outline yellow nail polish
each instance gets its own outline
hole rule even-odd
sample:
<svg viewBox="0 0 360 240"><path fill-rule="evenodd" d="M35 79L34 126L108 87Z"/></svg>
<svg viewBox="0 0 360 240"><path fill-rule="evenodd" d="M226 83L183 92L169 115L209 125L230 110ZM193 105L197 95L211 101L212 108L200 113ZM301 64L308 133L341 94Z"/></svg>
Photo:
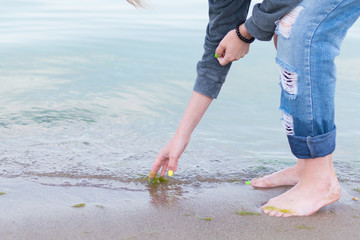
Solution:
<svg viewBox="0 0 360 240"><path fill-rule="evenodd" d="M169 176L172 176L173 175L173 171L169 170L168 173Z"/></svg>
<svg viewBox="0 0 360 240"><path fill-rule="evenodd" d="M215 53L215 58L218 58L219 57L217 53Z"/></svg>

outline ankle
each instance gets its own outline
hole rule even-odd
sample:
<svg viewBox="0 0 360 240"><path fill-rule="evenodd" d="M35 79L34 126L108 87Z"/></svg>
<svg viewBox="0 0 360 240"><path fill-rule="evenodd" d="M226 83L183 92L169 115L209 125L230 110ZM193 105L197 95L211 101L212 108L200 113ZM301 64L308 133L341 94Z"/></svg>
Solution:
<svg viewBox="0 0 360 240"><path fill-rule="evenodd" d="M302 175L303 169L303 164L300 164L298 163L290 168L292 169L294 175L300 177Z"/></svg>
<svg viewBox="0 0 360 240"><path fill-rule="evenodd" d="M303 172L300 179L301 185L305 187L310 187L310 188L320 192L324 191L328 191L331 186L333 182L332 177L330 173L321 173L317 175L311 174L309 174L305 172Z"/></svg>
<svg viewBox="0 0 360 240"><path fill-rule="evenodd" d="M294 167L295 167L300 170L302 170L304 166L304 159L298 159L298 160Z"/></svg>

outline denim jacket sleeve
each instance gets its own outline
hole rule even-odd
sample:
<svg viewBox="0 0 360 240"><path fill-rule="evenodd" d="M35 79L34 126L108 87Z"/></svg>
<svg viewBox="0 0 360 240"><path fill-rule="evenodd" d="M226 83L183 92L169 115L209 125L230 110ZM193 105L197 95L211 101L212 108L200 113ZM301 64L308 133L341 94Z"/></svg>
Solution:
<svg viewBox="0 0 360 240"><path fill-rule="evenodd" d="M213 98L217 98L231 65L221 66L214 56L216 49L219 43L228 32L234 28L236 24L242 20L246 19L250 4L250 0L209 0L209 22L206 30L206 34L204 46L204 52L202 58L197 65L197 78L193 90L197 92ZM251 35L260 40L270 40L273 34L275 27L275 21L279 19L299 3L302 0L264 0L262 4L258 4L254 7L253 16L246 21L246 26Z"/></svg>

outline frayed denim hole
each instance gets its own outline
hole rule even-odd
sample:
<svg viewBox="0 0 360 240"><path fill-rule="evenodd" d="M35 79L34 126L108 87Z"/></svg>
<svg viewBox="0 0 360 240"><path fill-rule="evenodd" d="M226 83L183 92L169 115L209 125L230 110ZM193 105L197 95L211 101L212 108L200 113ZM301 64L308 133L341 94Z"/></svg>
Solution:
<svg viewBox="0 0 360 240"><path fill-rule="evenodd" d="M298 92L298 76L294 69L279 59L277 59L277 63L279 64L280 70L280 85L285 93L286 97L292 100L296 99Z"/></svg>
<svg viewBox="0 0 360 240"><path fill-rule="evenodd" d="M276 27L274 33L281 36L281 33L279 31L279 24L280 20L277 20L275 23Z"/></svg>
<svg viewBox="0 0 360 240"><path fill-rule="evenodd" d="M277 24L276 31L277 34L285 38L285 39L289 39L291 34L292 27L298 17L300 13L304 8L303 6L297 6L291 11L283 17L278 21L275 23Z"/></svg>
<svg viewBox="0 0 360 240"><path fill-rule="evenodd" d="M293 120L292 116L284 111L282 111L282 119L281 119L285 129L287 135L294 135L294 131Z"/></svg>
<svg viewBox="0 0 360 240"><path fill-rule="evenodd" d="M296 96L298 92L297 81L298 80L297 75L296 73L290 72L281 67L280 68L280 73L281 85L282 87L289 95Z"/></svg>

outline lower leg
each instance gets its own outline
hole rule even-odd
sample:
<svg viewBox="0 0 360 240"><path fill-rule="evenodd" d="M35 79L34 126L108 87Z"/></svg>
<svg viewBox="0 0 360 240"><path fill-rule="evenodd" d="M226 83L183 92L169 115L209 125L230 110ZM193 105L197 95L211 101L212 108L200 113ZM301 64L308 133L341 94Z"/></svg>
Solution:
<svg viewBox="0 0 360 240"><path fill-rule="evenodd" d="M322 207L337 201L340 197L340 192L341 192L339 183L334 171L332 160L332 154L326 156L313 159L303 159L303 167L301 176L298 183L288 191L281 195L272 199L262 207L263 212L268 215L281 217L296 216L305 216L313 214Z"/></svg>

